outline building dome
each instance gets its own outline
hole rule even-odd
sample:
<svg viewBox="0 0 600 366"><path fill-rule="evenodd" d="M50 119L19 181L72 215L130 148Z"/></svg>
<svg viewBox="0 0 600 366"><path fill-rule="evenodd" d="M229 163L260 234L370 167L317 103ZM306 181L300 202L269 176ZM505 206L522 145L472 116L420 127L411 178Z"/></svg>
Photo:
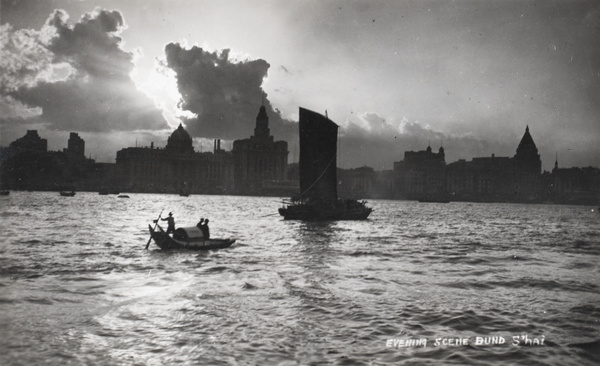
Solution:
<svg viewBox="0 0 600 366"><path fill-rule="evenodd" d="M166 146L166 150L178 153L193 153L194 151L192 144L192 138L180 123L177 129L173 132L169 138Z"/></svg>

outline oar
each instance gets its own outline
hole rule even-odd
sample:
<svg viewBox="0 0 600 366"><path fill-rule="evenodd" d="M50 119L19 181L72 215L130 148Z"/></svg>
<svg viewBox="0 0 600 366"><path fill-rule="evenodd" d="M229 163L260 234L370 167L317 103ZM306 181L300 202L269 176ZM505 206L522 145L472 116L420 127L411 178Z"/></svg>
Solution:
<svg viewBox="0 0 600 366"><path fill-rule="evenodd" d="M160 220L162 213L164 210L163 208L160 213L156 221L155 220L155 225L154 229L155 231L158 224L158 220ZM152 234L151 237L149 239L145 248L147 250L152 239Z"/></svg>
<svg viewBox="0 0 600 366"><path fill-rule="evenodd" d="M276 213L272 214L269 214L261 216L259 217L267 217L271 216L280 215L280 213Z"/></svg>

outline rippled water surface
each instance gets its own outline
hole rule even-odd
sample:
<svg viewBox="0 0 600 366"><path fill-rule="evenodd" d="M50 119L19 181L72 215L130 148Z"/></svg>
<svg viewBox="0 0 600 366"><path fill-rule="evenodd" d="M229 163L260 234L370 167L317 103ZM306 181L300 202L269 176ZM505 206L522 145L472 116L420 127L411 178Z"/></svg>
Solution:
<svg viewBox="0 0 600 366"><path fill-rule="evenodd" d="M400 364L407 365L469 364L486 365L594 365L600 363L600 216L595 207L539 205L449 203L442 204L401 201L370 201L374 211L368 221L317 223L283 221L277 214L278 198L218 196L130 195L129 199L80 192L74 197L61 197L55 192L13 192L0 200L0 215L3 225L0 246L0 365L134 364L161 365L309 364L358 365ZM178 226L192 226L202 217L210 217L212 237L237 237L237 242L229 249L207 252L163 252L152 243L147 251L148 226L162 210L173 212Z"/></svg>

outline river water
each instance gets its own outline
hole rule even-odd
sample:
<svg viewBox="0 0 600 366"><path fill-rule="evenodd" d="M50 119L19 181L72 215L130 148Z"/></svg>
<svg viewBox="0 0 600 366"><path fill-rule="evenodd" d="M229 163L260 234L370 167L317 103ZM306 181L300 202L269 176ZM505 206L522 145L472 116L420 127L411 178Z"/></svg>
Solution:
<svg viewBox="0 0 600 366"><path fill-rule="evenodd" d="M0 200L0 215L4 228L0 242L0 364L5 365L379 365L594 365L600 363L600 216L595 207L546 205L452 203L446 204L375 200L368 203L374 210L368 221L313 223L283 221L277 213L279 198L219 196L130 194L128 199L82 192L73 197L61 197L55 192L13 192ZM210 217L212 237L237 237L237 241L231 248L208 252L162 252L153 242L147 251L148 226L162 210L174 213L177 226L193 226L202 217Z"/></svg>

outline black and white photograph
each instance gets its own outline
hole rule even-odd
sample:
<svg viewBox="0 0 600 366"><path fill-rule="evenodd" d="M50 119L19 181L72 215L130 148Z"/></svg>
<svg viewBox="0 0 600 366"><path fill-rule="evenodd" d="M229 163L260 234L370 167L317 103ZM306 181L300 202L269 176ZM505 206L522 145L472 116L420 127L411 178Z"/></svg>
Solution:
<svg viewBox="0 0 600 366"><path fill-rule="evenodd" d="M600 1L585 0L0 0L0 215L4 232L0 236L0 365L554 365L598 365L600 361Z"/></svg>

